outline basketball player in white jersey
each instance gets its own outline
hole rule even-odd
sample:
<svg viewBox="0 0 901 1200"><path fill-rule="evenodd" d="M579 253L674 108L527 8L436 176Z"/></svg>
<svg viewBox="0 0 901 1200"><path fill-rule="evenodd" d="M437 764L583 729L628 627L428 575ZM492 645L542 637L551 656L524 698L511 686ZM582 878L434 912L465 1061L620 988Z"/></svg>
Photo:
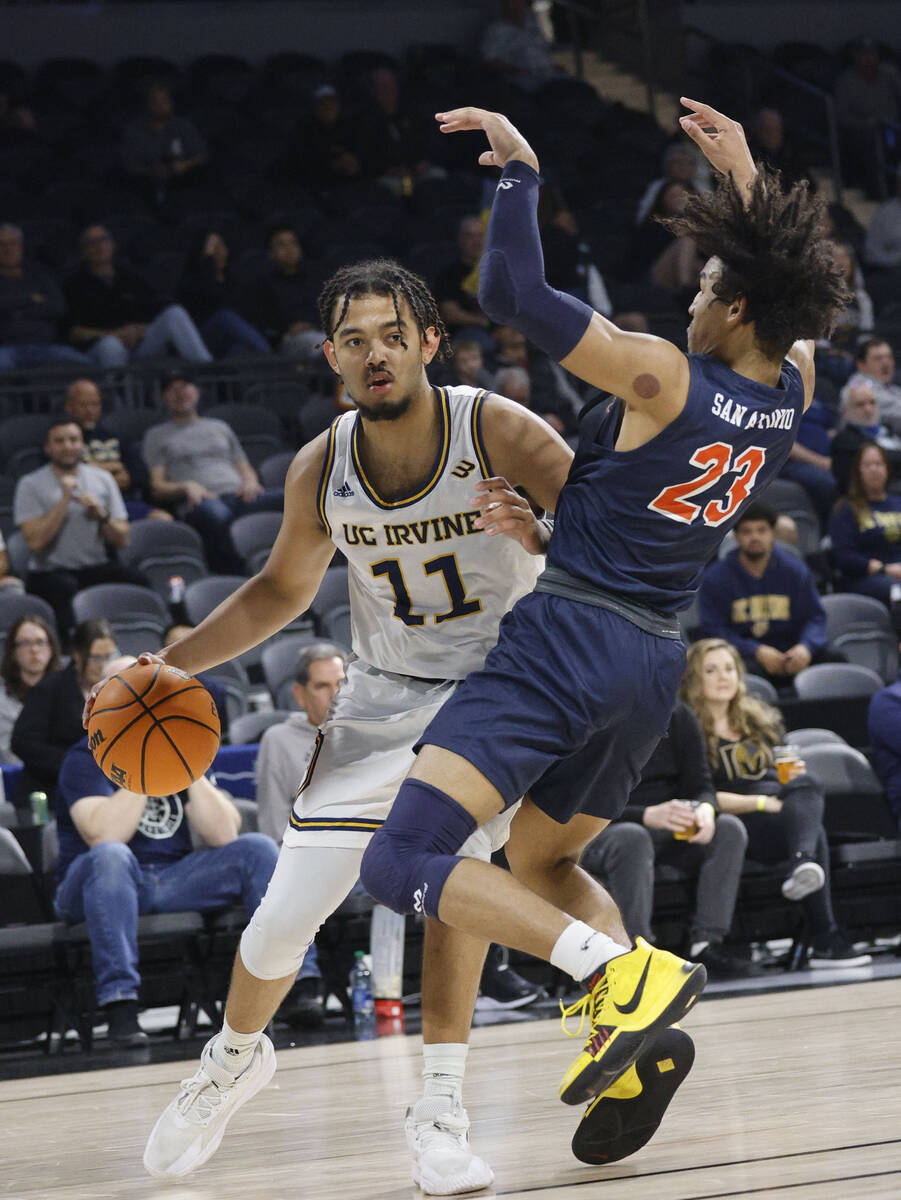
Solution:
<svg viewBox="0 0 901 1200"><path fill-rule="evenodd" d="M269 1081L276 1067L273 1046L263 1031L288 992L314 934L355 884L364 849L383 820L414 757L412 748L439 707L496 642L500 618L536 580L549 532L513 487L521 487L537 508L552 511L573 455L550 426L515 402L469 387L433 389L424 368L441 350L445 333L435 303L422 281L393 262L382 260L342 268L325 286L320 300L327 357L357 407L297 454L286 481L284 522L266 566L206 619L158 657L193 674L235 656L272 635L309 607L337 545L348 559L354 660L316 742L267 894L243 935L232 978L223 1030L204 1048L200 1068L163 1113L149 1138L144 1164L156 1176L184 1176L215 1153L233 1112ZM494 1174L468 1147L469 1122L460 1100L468 1034L487 944L428 921L423 966L424 1095L407 1116L414 1180L431 1194L452 1194L488 1186ZM509 813L467 846L467 852L486 859L506 841Z"/></svg>

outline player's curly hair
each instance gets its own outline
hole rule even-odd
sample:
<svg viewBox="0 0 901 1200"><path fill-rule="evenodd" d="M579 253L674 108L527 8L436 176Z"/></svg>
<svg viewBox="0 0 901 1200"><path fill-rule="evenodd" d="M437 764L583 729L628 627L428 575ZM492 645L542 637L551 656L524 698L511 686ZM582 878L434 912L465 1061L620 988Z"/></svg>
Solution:
<svg viewBox="0 0 901 1200"><path fill-rule="evenodd" d="M441 339L436 357L441 361L450 358L453 353L446 328L439 313L437 304L424 280L393 259L379 258L354 263L339 269L325 282L318 298L318 304L321 326L331 341L344 320L351 300L369 294L391 296L399 322L398 296L406 299L421 335L433 326Z"/></svg>
<svg viewBox="0 0 901 1200"><path fill-rule="evenodd" d="M825 234L825 204L810 193L806 179L795 184L788 192L782 189L780 173L760 163L747 207L731 174L720 178L714 192L689 197L683 214L660 221L675 234L692 238L705 258L716 256L723 262L723 275L713 289L717 297L727 304L742 296L747 300L745 321L754 322L756 339L763 353L773 359L782 358L796 340L821 338L830 335L836 318L852 298Z"/></svg>

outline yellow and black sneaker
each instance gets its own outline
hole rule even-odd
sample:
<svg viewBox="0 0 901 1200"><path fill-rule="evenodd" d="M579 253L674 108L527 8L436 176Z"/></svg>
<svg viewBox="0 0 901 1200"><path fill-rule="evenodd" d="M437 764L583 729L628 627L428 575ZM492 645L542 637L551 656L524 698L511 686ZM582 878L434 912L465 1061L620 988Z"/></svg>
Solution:
<svg viewBox="0 0 901 1200"><path fill-rule="evenodd" d="M581 1053L565 1074L560 1089L560 1099L567 1104L582 1104L609 1088L634 1062L654 1037L683 1016L704 989L707 976L703 965L687 961L651 946L639 937L635 949L612 959L586 982L586 995L568 1008L561 1006L563 1027L568 1036L580 1037L587 1013L590 1023L590 1033ZM582 1014L579 1029L571 1035L566 1027L566 1019L578 1013Z"/></svg>
<svg viewBox="0 0 901 1200"><path fill-rule="evenodd" d="M614 1163L634 1153L645 1145L656 1131L674 1094L692 1068L695 1054L693 1041L687 1033L676 1026L667 1029L647 1048L643 1050L634 1064L609 1088L594 1099L585 1112L572 1140L572 1152L578 1160L592 1165Z"/></svg>

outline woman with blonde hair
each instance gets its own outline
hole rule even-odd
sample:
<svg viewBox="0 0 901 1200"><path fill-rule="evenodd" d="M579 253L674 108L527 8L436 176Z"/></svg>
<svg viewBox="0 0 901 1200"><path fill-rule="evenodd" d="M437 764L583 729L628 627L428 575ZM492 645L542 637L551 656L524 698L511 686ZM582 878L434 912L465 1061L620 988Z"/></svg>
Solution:
<svg viewBox="0 0 901 1200"><path fill-rule="evenodd" d="M749 859L770 864L789 862L789 872L782 885L783 896L802 905L811 948L808 965L812 967L860 966L871 962L868 955L857 955L834 919L829 878L829 848L822 821L825 804L822 789L802 770L785 784L779 782L773 749L784 739L779 711L747 694L744 665L736 649L723 639L704 639L690 646L680 696L696 713L703 732L719 810L737 815L747 827Z"/></svg>

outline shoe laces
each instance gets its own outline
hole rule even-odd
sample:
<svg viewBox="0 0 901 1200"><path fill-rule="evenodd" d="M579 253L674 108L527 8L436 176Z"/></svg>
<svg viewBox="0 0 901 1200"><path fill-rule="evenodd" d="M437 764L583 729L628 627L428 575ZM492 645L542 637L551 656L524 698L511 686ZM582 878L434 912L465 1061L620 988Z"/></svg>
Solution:
<svg viewBox="0 0 901 1200"><path fill-rule="evenodd" d="M181 1081L179 1095L176 1101L176 1106L181 1116L197 1125L206 1125L224 1100L224 1090L201 1069L192 1078Z"/></svg>
<svg viewBox="0 0 901 1200"><path fill-rule="evenodd" d="M589 1032L595 1025L600 1023L599 1018L600 1011L606 999L609 988L609 983L606 974L595 987L588 991L577 1001L569 1006L565 1006L560 1000L561 1018L561 1026L565 1035L571 1038L577 1038L582 1035L587 1017L589 1021ZM580 1015L580 1024L573 1033L567 1028L567 1019L576 1015Z"/></svg>

